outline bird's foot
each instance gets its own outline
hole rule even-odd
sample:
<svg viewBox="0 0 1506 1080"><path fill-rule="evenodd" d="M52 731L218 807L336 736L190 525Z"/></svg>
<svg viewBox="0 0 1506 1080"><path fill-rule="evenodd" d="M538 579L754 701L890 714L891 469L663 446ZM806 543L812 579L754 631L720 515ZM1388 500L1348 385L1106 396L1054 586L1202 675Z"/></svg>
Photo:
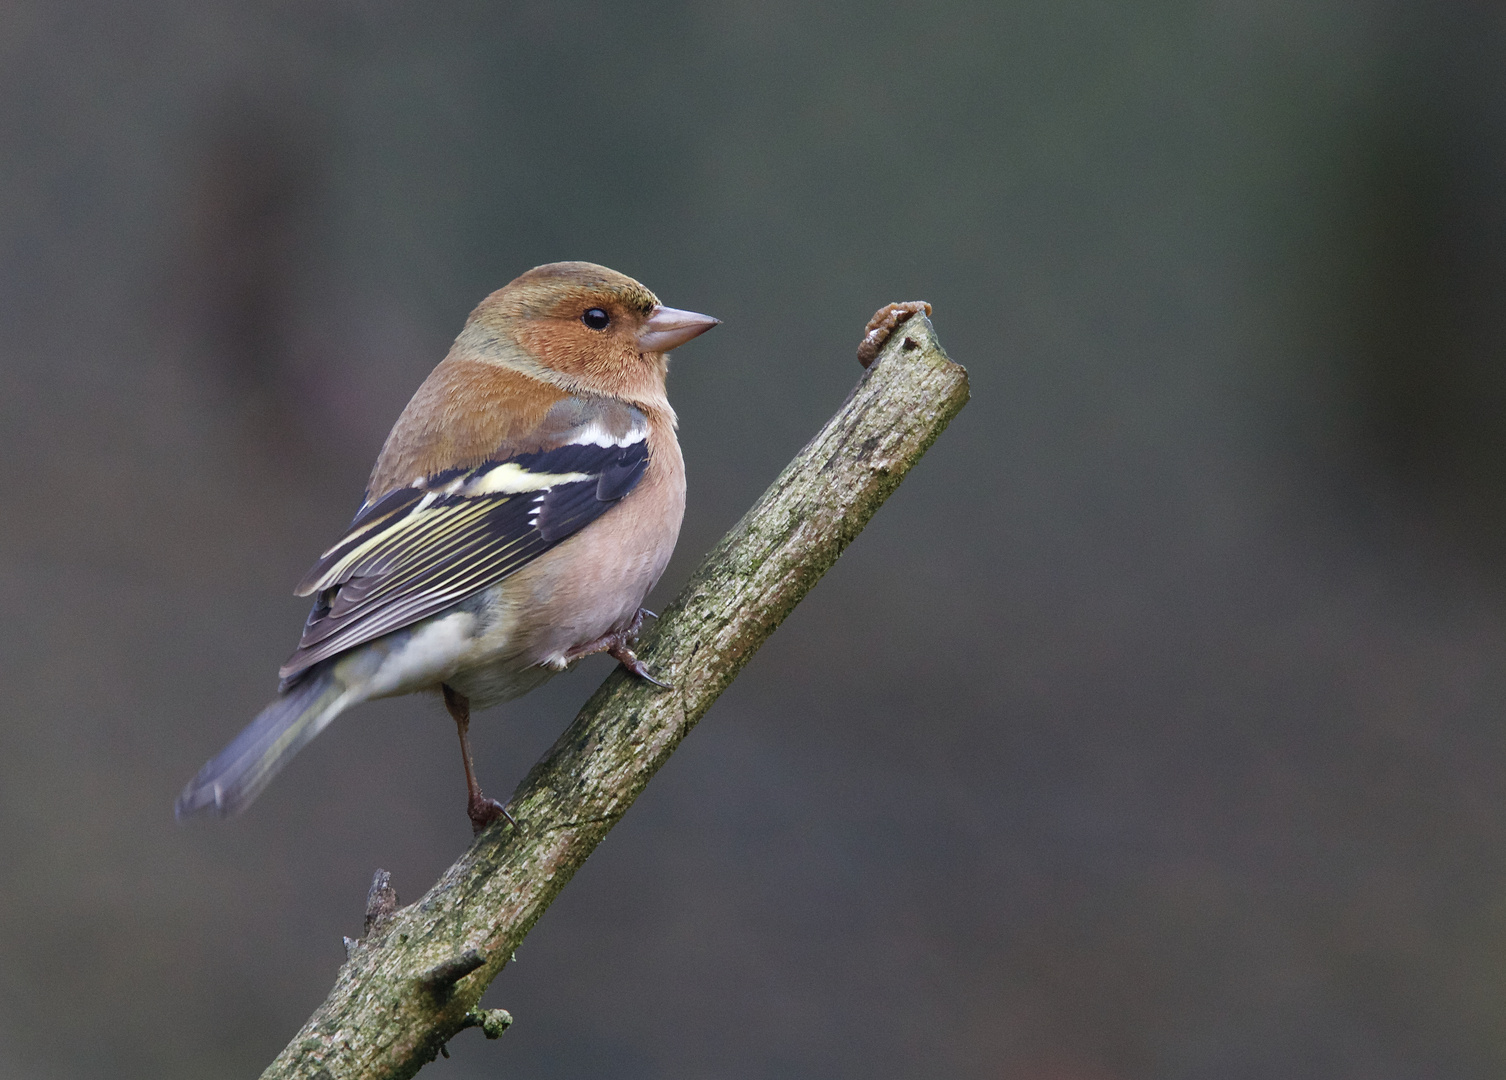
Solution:
<svg viewBox="0 0 1506 1080"><path fill-rule="evenodd" d="M660 688L671 689L671 685L656 678L638 658L631 647L625 642L621 642L608 647L606 651L627 670L634 675Z"/></svg>
<svg viewBox="0 0 1506 1080"><path fill-rule="evenodd" d="M645 615L659 618L645 609L639 608L629 626L623 630L607 634L572 651L567 658L571 661L600 652L606 652L632 674L658 687L669 689L671 685L657 679L639 659L634 652L634 646Z"/></svg>
<svg viewBox="0 0 1506 1080"><path fill-rule="evenodd" d="M468 815L473 826L473 834L478 835L489 825L499 819L505 819L515 830L519 826L506 806L495 800L484 796L478 790L468 798Z"/></svg>

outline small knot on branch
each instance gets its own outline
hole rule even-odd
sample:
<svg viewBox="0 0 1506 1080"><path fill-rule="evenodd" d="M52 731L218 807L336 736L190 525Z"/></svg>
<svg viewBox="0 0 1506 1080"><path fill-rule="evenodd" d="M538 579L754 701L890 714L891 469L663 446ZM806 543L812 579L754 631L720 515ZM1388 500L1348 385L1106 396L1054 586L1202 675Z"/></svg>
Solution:
<svg viewBox="0 0 1506 1080"><path fill-rule="evenodd" d="M485 956L476 948L469 948L462 953L439 963L418 976L417 981L421 987L433 994L440 995L449 992L458 981L483 966L485 962Z"/></svg>
<svg viewBox="0 0 1506 1080"><path fill-rule="evenodd" d="M865 369L871 365L894 330L913 315L922 313L928 317L932 311L932 304L922 301L890 303L877 311L865 327L865 336L857 349L857 358Z"/></svg>

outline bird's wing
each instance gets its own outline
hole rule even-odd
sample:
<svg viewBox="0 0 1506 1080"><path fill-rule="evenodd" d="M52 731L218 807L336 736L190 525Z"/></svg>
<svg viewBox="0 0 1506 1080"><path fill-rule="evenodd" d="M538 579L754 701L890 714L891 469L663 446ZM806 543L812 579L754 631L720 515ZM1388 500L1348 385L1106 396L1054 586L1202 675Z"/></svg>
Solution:
<svg viewBox="0 0 1506 1080"><path fill-rule="evenodd" d="M296 589L298 595L318 594L297 649L280 671L285 687L318 662L425 618L510 575L602 515L636 486L648 465L647 420L639 410L609 399L568 398L551 411L550 436L543 447L522 452L507 446L479 466L443 472L389 492L363 506L341 539L321 557Z"/></svg>

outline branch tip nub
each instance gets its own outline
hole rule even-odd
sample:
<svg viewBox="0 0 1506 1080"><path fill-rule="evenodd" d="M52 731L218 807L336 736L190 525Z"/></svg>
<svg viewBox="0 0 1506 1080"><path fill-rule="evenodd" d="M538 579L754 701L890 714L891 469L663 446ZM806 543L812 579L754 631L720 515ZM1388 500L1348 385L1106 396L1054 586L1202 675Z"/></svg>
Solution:
<svg viewBox="0 0 1506 1080"><path fill-rule="evenodd" d="M864 368L868 368L878 356L884 345L897 327L914 314L930 315L933 307L926 301L892 302L879 309L865 327L865 335L857 351L858 360ZM904 341L906 351L913 350L912 338Z"/></svg>

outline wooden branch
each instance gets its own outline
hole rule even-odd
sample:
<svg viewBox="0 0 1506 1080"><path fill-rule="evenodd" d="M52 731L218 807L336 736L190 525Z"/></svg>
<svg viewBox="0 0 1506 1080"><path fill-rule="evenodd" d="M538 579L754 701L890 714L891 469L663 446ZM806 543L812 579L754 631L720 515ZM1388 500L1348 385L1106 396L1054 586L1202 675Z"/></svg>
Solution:
<svg viewBox="0 0 1506 1080"><path fill-rule="evenodd" d="M519 829L498 822L489 827L419 902L400 909L383 874L373 883L364 940L347 943L349 955L328 998L266 1072L262 1080L382 1080L412 1077L461 1029L476 1026L493 1039L512 1021L504 1010L478 1010L479 999L551 901L741 668L846 547L968 399L967 373L947 358L920 306L913 304L887 326L888 342L864 339L870 365L845 404L708 556L672 605L641 639L638 655L673 689L660 689L614 670L546 756L526 776L511 802Z"/></svg>

